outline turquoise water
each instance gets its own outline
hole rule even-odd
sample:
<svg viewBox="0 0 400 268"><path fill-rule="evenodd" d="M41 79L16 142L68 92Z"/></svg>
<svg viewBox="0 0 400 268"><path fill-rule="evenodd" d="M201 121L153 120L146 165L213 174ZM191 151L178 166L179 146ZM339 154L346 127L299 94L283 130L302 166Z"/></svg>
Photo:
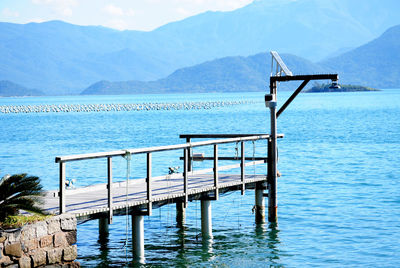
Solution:
<svg viewBox="0 0 400 268"><path fill-rule="evenodd" d="M213 241L203 241L197 236L200 232L200 202L190 202L187 211L186 229L180 231L175 225L175 205L171 204L153 211L153 216L145 218L146 266L233 267L255 267L282 266L286 267L319 266L339 267L348 266L373 266L396 267L400 266L400 187L397 181L400 176L400 90L385 90L380 92L300 94L278 120L278 133L285 133L285 138L279 141L279 169L282 175L278 182L279 226L255 225L251 210L254 204L254 192L249 190L243 197L238 193L230 194L213 203ZM57 189L58 167L54 162L55 156L180 143L179 133L263 133L269 130L268 112L262 101L263 93L230 94L47 97L35 98L0 98L0 105L100 103L125 103L232 100L261 100L255 104L225 107L207 110L151 111L129 112L11 114L0 114L0 174L24 172L41 177L46 189ZM108 241L98 241L97 222L93 221L78 226L79 261L86 267L131 265L131 240L124 248L126 236L126 217L115 217ZM77 179L77 187L105 181L105 163L99 159L85 162L67 164L67 176ZM165 166L182 165L177 159L182 152L154 155L155 174L166 174ZM116 180L124 180L126 161L116 158L114 168ZM143 159L137 158L132 164L132 177L144 177ZM257 142L255 148L248 142L246 154L265 155L265 144ZM234 145L221 148L223 155L235 155ZM280 105L289 96L287 91L278 95ZM263 172L263 167L249 168L248 172ZM207 163L195 163L195 168L206 167Z"/></svg>

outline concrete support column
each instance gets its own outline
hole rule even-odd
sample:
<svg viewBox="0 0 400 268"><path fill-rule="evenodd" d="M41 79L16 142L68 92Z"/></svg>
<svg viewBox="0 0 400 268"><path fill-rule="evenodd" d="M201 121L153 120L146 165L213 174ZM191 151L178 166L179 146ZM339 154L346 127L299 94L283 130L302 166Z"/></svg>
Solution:
<svg viewBox="0 0 400 268"><path fill-rule="evenodd" d="M264 223L265 221L265 200L263 194L264 196L264 191L262 187L256 187L255 194L255 220L256 224Z"/></svg>
<svg viewBox="0 0 400 268"><path fill-rule="evenodd" d="M184 226L185 222L186 215L185 210L184 202L177 202L176 205L176 218L177 226L180 228Z"/></svg>
<svg viewBox="0 0 400 268"><path fill-rule="evenodd" d="M105 218L99 218L98 222L99 226L99 235L102 236L107 236L109 233L109 227L108 218L104 217Z"/></svg>
<svg viewBox="0 0 400 268"><path fill-rule="evenodd" d="M144 216L138 215L132 215L132 242L133 254L134 258L140 261L140 262L144 262Z"/></svg>
<svg viewBox="0 0 400 268"><path fill-rule="evenodd" d="M211 201L209 200L201 200L201 225L202 237L205 238L212 238L212 220Z"/></svg>

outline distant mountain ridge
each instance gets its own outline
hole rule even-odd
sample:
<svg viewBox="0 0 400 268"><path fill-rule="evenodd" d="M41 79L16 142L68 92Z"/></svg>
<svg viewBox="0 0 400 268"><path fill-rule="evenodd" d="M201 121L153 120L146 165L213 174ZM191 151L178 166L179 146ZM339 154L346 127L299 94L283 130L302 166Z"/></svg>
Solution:
<svg viewBox="0 0 400 268"><path fill-rule="evenodd" d="M261 53L247 57L236 56L218 59L190 67L179 69L167 77L159 80L146 82L138 81L122 81L118 82L102 81L96 83L90 86L81 93L85 95L99 95L153 93L178 93L223 92L258 91L266 90L268 83L268 79L271 71L268 65L271 61L271 57L269 53ZM303 58L288 54L281 54L282 58L290 69L294 70L298 73L323 73L326 69ZM280 88L287 88L286 84Z"/></svg>
<svg viewBox="0 0 400 268"><path fill-rule="evenodd" d="M288 53L315 60L320 59L344 47L356 47L376 37L389 27L400 23L398 13L400 2L396 0L304 0L300 1L280 0L256 1L245 7L229 12L207 12L176 22L165 25L151 32L129 31L119 31L103 27L79 26L57 21L24 24L0 23L0 79L12 81L40 89L47 94L57 95L78 93L88 85L101 80L117 81L136 80L146 81L160 79L181 68L228 56L247 56L270 50L277 50L282 53Z"/></svg>
<svg viewBox="0 0 400 268"><path fill-rule="evenodd" d="M6 80L2 80L1 82L0 80L0 96L3 97L25 96L39 96L44 95L44 93L38 90L34 89L30 89L18 84Z"/></svg>
<svg viewBox="0 0 400 268"><path fill-rule="evenodd" d="M248 57L227 57L180 69L165 78L149 82L137 81L121 81L117 82L103 81L93 84L83 91L82 94L126 94L149 93L196 92L223 92L256 91L266 90L268 83L268 77L270 73L269 66L272 57L267 53L261 53ZM300 57L288 54L280 55L291 71L298 74L335 73L339 74L341 84L357 84L363 86L379 88L400 88L400 25L389 28L379 37L368 43L343 54L317 63L312 62ZM294 84L282 83L280 89L292 89L296 87Z"/></svg>
<svg viewBox="0 0 400 268"><path fill-rule="evenodd" d="M325 60L319 63L319 64L332 71L339 73L340 78L343 83L348 83L379 88L400 88L400 25L398 25L390 28L377 38L368 43L336 57Z"/></svg>

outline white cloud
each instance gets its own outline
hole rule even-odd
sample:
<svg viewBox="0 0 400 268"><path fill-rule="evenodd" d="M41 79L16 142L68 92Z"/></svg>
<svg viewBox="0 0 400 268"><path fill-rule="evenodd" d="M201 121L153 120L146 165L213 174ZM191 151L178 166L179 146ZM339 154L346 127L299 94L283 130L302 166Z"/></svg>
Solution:
<svg viewBox="0 0 400 268"><path fill-rule="evenodd" d="M124 11L122 10L123 9L112 4L110 4L108 5L103 8L103 10L111 15L116 16L122 16L124 15Z"/></svg>
<svg viewBox="0 0 400 268"><path fill-rule="evenodd" d="M58 14L64 16L64 17L68 17L72 16L73 12L73 8L77 6L78 4L77 0L32 0L32 3L38 5L48 6L50 8Z"/></svg>
<svg viewBox="0 0 400 268"><path fill-rule="evenodd" d="M12 11L12 10L8 8L4 8L1 12L1 14L5 17L10 18L14 18L19 17L19 12L15 11Z"/></svg>
<svg viewBox="0 0 400 268"><path fill-rule="evenodd" d="M133 16L137 13L131 8L129 8L125 10L123 8L116 6L112 4L109 4L103 8L103 11L112 16L116 16L120 17L125 16Z"/></svg>

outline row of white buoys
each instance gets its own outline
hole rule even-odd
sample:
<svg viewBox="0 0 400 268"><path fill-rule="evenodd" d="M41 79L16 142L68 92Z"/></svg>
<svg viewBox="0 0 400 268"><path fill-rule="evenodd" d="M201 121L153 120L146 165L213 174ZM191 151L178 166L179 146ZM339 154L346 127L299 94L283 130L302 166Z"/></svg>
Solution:
<svg viewBox="0 0 400 268"><path fill-rule="evenodd" d="M166 110L181 110L204 109L208 109L236 105L253 103L253 101L245 100L240 100L238 101L215 101L193 102L167 103L144 103L136 104L138 103L126 104L62 104L56 105L52 104L48 105L4 105L0 106L0 113L43 113L56 112L54 113L63 112L97 112L120 111L135 111Z"/></svg>

